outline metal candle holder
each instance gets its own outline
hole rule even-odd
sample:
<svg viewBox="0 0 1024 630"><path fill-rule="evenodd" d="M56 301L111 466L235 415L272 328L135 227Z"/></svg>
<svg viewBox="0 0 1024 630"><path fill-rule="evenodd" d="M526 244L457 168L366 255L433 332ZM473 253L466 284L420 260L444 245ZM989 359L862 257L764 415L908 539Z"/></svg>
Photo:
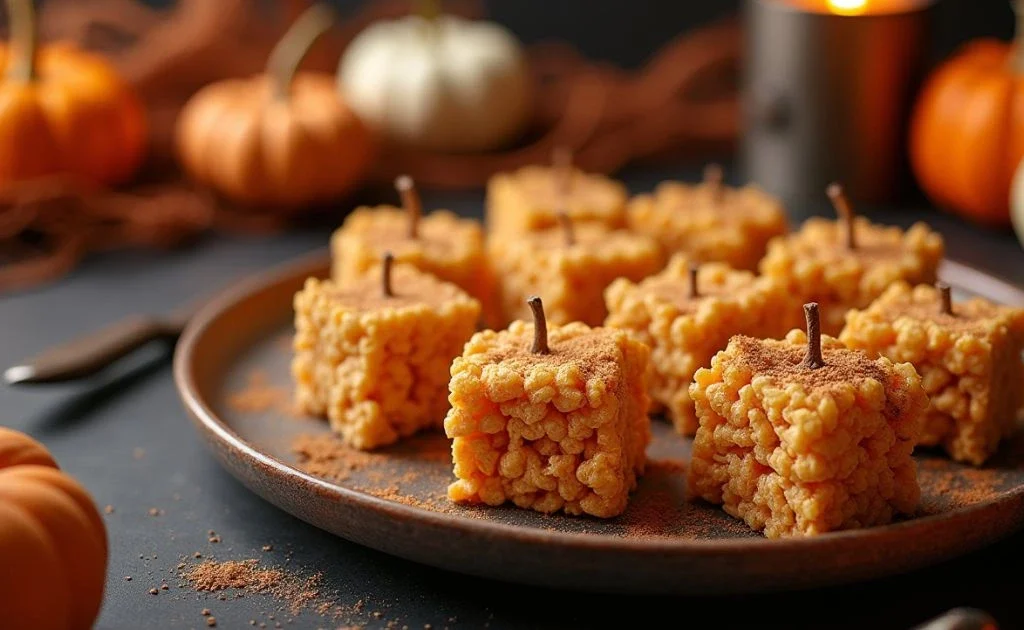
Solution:
<svg viewBox="0 0 1024 630"><path fill-rule="evenodd" d="M896 198L906 178L906 140L909 111L926 62L931 0L906 0L889 12L846 15L827 12L825 3L791 0L746 0L747 38L743 91L745 129L742 145L742 162L748 178L791 204L823 199L826 186L832 181L841 181L851 196L859 200L879 202Z"/></svg>

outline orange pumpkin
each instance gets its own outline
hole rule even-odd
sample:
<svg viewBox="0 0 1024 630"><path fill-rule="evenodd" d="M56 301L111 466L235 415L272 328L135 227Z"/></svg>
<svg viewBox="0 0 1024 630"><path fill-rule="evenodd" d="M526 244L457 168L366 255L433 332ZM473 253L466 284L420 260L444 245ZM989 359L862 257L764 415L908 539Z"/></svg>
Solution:
<svg viewBox="0 0 1024 630"><path fill-rule="evenodd" d="M982 224L1004 225L1009 222L1009 192L1015 169L1024 155L1024 59L1015 45L995 40L978 40L969 44L938 68L927 81L920 95L912 118L910 140L911 163L922 189L938 204Z"/></svg>
<svg viewBox="0 0 1024 630"><path fill-rule="evenodd" d="M66 174L97 184L117 184L129 179L141 163L146 147L147 129L142 105L128 86L105 60L64 43L38 48L32 0L7 0L12 36L9 45L0 47L0 66L6 70L0 85L0 187L43 177Z"/></svg>
<svg viewBox="0 0 1024 630"><path fill-rule="evenodd" d="M338 97L333 76L325 73L295 73L300 61L315 39L330 27L330 10L316 4L299 17L272 52L266 73L251 78L222 81L203 88L185 105L177 124L178 156L185 170L196 180L207 185L232 200L243 204L297 208L339 197L355 186L371 164L373 144L369 130Z"/></svg>
<svg viewBox="0 0 1024 630"><path fill-rule="evenodd" d="M90 628L97 617L102 600L108 553L105 527L89 495L79 483L61 471L44 447L24 434L0 426L0 584L0 606L3 627L12 629L63 630Z"/></svg>

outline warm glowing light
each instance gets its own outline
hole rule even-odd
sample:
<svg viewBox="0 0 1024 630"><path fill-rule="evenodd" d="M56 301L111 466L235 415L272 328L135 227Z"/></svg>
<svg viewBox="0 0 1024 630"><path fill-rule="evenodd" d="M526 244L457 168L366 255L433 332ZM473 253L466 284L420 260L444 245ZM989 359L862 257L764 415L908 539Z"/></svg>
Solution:
<svg viewBox="0 0 1024 630"><path fill-rule="evenodd" d="M827 4L830 10L834 13L844 15L856 15L864 12L869 0L827 0Z"/></svg>

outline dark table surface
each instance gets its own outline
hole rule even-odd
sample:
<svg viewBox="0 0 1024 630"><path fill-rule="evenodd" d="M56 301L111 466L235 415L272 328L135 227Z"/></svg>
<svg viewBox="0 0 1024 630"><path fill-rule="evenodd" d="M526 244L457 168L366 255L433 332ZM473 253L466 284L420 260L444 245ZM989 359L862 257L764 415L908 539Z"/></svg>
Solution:
<svg viewBox="0 0 1024 630"><path fill-rule="evenodd" d="M181 407L171 376L169 352L152 347L90 382L33 389L0 388L0 423L31 433L50 447L63 467L87 486L100 506L113 505L114 512L105 516L111 547L106 599L99 628L206 628L201 609L209 608L222 628L248 627L249 620L293 629L347 626L419 628L656 627L658 619L714 615L721 627L763 624L785 627L909 628L958 605L988 609L1005 628L1024 627L1024 611L1018 603L1024 582L1024 532L964 558L916 572L879 581L817 591L729 598L623 597L543 590L467 577L413 564L335 538L263 502L222 470L204 449ZM137 312L159 313L254 272L325 245L331 225L325 224L274 237L211 237L186 249L167 253L118 253L92 259L70 277L40 289L0 298L0 366L9 365L46 347ZM284 564L297 575L323 574L323 588L348 607L362 599L363 609L340 619L326 619L308 611L296 616L274 611L278 603L264 595L224 601L177 586L176 565L197 551L219 560L257 558L266 564ZM925 219L946 236L948 255L1024 286L1024 252L1011 233L981 230L915 202L903 208L864 209L872 218L902 225ZM426 195L427 206L446 205L466 215L480 214L482 196L477 193ZM646 191L673 171L648 169L623 174L633 191ZM795 222L810 213L829 213L824 203L793 212ZM166 581L170 588L153 597L148 591ZM208 530L215 530L223 542L211 545ZM679 171L693 179L698 169L684 167ZM151 507L163 512L151 517Z"/></svg>

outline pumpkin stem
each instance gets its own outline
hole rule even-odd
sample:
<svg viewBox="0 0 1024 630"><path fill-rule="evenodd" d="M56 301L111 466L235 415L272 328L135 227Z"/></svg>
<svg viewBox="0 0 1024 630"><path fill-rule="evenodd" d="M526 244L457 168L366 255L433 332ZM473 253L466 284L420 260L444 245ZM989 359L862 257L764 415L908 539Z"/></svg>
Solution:
<svg viewBox="0 0 1024 630"><path fill-rule="evenodd" d="M576 243L576 237L572 219L563 207L556 212L557 219L561 227L563 234L566 247L573 247Z"/></svg>
<svg viewBox="0 0 1024 630"><path fill-rule="evenodd" d="M38 48L38 30L34 4L33 0L6 0L7 11L10 24L10 31L11 47L15 53L7 67L6 79L16 81L33 81L36 77L36 56Z"/></svg>
<svg viewBox="0 0 1024 630"><path fill-rule="evenodd" d="M319 36L329 30L335 19L333 10L325 4L318 3L312 5L301 14L289 28L270 54L267 66L267 73L271 78L275 100L285 101L289 98L291 84L301 62Z"/></svg>
<svg viewBox="0 0 1024 630"><path fill-rule="evenodd" d="M440 0L417 0L415 3L415 10L416 14L428 21L432 22L438 18L442 13Z"/></svg>
<svg viewBox="0 0 1024 630"><path fill-rule="evenodd" d="M805 356L801 364L801 366L807 369L819 369L825 366L822 351L820 331L820 323L819 308L817 302L812 302L804 305L806 323L807 341L807 347Z"/></svg>
<svg viewBox="0 0 1024 630"><path fill-rule="evenodd" d="M407 175L400 175L395 182L395 187L399 192L402 204L408 218L408 237L411 239L417 239L419 235L419 225L422 214L422 203L412 178Z"/></svg>
<svg viewBox="0 0 1024 630"><path fill-rule="evenodd" d="M531 296L528 300L528 304L531 309L535 326L534 331L534 336L531 348L532 354L550 354L550 350L548 336L545 314L541 298L537 296Z"/></svg>
<svg viewBox="0 0 1024 630"><path fill-rule="evenodd" d="M947 283L939 282L935 285L939 292L940 298L940 312L947 315L953 315L951 292L951 287Z"/></svg>
<svg viewBox="0 0 1024 630"><path fill-rule="evenodd" d="M713 203L717 204L721 204L724 196L724 186L723 182L724 176L722 168L718 163L712 163L705 166L703 176L704 182L710 190Z"/></svg>
<svg viewBox="0 0 1024 630"><path fill-rule="evenodd" d="M392 284L392 272L394 260L393 254L389 251L384 253L382 260L382 273L381 277L382 285L382 295L386 297L393 297L394 295Z"/></svg>
<svg viewBox="0 0 1024 630"><path fill-rule="evenodd" d="M698 277L699 265L695 263L691 263L688 265L689 287L689 294L688 296L691 300L700 297L698 282Z"/></svg>
<svg viewBox="0 0 1024 630"><path fill-rule="evenodd" d="M855 214L851 204L842 186L838 183L834 182L827 187L827 194L834 206L840 218L844 225L845 241L847 249L851 250L856 249L857 245L855 230Z"/></svg>

